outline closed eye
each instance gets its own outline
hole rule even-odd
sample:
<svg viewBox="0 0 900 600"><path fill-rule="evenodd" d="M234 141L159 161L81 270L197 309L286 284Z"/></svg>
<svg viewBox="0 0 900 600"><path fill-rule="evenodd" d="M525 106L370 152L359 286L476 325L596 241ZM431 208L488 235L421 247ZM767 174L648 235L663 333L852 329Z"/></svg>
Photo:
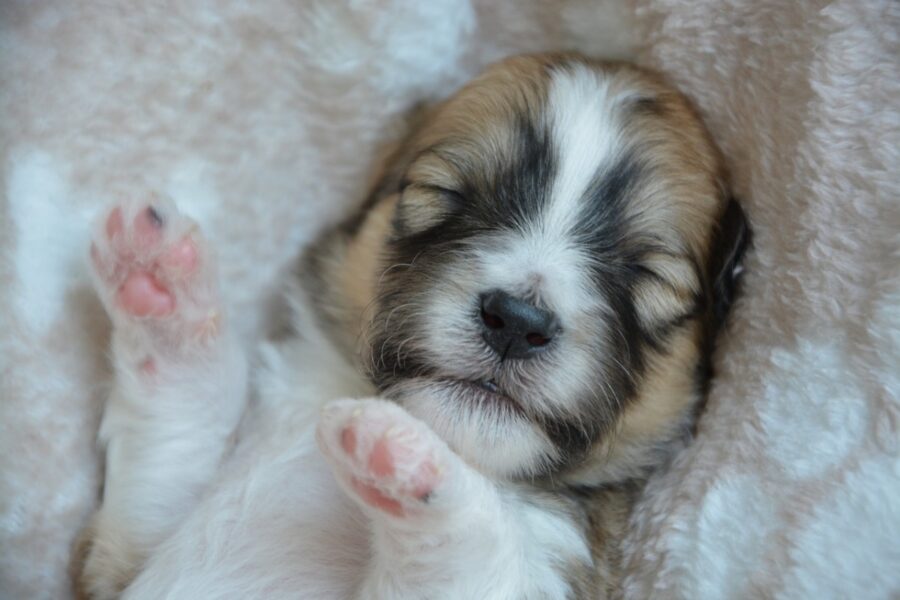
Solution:
<svg viewBox="0 0 900 600"><path fill-rule="evenodd" d="M443 200L449 204L449 209L454 210L460 208L465 205L465 198L462 193L455 190L450 189L434 185L426 184L412 184L416 187L426 190L438 195Z"/></svg>
<svg viewBox="0 0 900 600"><path fill-rule="evenodd" d="M691 263L679 256L661 253L654 253L644 257L642 264L633 266L633 271L637 276L632 289L633 296L640 321L646 330L651 330L662 325L684 320L695 314L697 307L697 297L700 292L699 280Z"/></svg>
<svg viewBox="0 0 900 600"><path fill-rule="evenodd" d="M409 235L416 234L429 230L442 222L449 216L459 211L464 206L464 198L462 194L454 190L438 186L416 182L409 182L402 185L402 192L397 209L397 217L398 233L402 235Z"/></svg>

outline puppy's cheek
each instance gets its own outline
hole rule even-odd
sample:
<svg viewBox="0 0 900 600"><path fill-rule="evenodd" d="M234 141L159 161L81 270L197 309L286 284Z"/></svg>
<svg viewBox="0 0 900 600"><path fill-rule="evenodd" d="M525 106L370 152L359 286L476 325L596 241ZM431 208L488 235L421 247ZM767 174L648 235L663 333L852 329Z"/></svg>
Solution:
<svg viewBox="0 0 900 600"><path fill-rule="evenodd" d="M463 269L453 269L453 273L443 273L439 275L440 281L448 281L454 284L433 288L424 295L421 312L415 323L416 329L422 340L423 354L428 362L444 374L464 379L476 379L487 373L489 359L481 336L477 284L471 274Z"/></svg>

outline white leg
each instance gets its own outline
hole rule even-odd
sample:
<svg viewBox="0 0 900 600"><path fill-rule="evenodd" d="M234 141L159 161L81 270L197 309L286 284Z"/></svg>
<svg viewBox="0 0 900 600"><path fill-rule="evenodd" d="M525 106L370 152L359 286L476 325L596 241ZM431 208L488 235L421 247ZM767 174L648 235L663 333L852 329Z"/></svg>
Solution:
<svg viewBox="0 0 900 600"><path fill-rule="evenodd" d="M246 395L246 363L239 347L228 333L220 310L214 265L195 224L177 211L172 204L155 198L150 201L132 201L115 206L99 224L90 249L96 288L113 323L112 358L115 370L114 387L104 413L100 436L106 447L106 471L102 505L89 528L84 569L80 583L89 595L99 598L116 597L159 543L169 536L194 505L218 469L242 413Z"/></svg>
<svg viewBox="0 0 900 600"><path fill-rule="evenodd" d="M378 400L334 402L326 406L317 432L319 444L340 484L370 518L372 529L372 557L358 596L362 598L568 598L592 572L590 554L579 524L577 507L556 496L494 483L464 463L426 426L393 403Z"/></svg>

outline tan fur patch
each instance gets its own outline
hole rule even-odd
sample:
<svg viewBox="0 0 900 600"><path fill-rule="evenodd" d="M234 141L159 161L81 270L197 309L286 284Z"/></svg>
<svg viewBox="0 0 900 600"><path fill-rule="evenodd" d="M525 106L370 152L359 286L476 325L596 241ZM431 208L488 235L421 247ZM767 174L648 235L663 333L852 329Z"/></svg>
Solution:
<svg viewBox="0 0 900 600"><path fill-rule="evenodd" d="M418 152L422 153L408 173L410 182L453 190L459 185L459 170L484 172L486 178L491 177L491 168L497 168L513 146L517 118L524 116L537 122L541 117L540 112L545 103L548 83L547 70L550 62L546 56L512 57L487 70L450 101L443 103L432 112L430 121L413 143Z"/></svg>
<svg viewBox="0 0 900 600"><path fill-rule="evenodd" d="M584 467L567 474L565 480L575 482L590 481L596 484L607 484L645 476L646 470L658 464L660 452L666 451L665 445L688 432L693 407L697 401L694 374L700 351L698 325L678 332L667 345L664 353L651 357L646 376L641 383L638 395L628 404L612 433L592 449L592 458L586 461Z"/></svg>
<svg viewBox="0 0 900 600"><path fill-rule="evenodd" d="M96 534L100 529L92 522L79 535L73 547L73 554L70 564L70 571L73 575L74 589L77 598L90 598L94 600L116 599L135 577L137 567L143 563L145 556L140 555L139 545L123 538L123 530L105 523L102 529L104 536L99 538Z"/></svg>

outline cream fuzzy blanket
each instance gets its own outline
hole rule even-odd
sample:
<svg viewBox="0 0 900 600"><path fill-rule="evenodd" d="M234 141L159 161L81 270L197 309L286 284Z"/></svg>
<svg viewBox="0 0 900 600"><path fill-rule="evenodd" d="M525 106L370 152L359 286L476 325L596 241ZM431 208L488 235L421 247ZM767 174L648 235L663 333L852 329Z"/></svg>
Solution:
<svg viewBox="0 0 900 600"><path fill-rule="evenodd" d="M109 326L87 283L84 258L89 221L99 208L122 194L161 190L202 223L218 249L229 309L248 341L266 334L272 299L286 265L311 236L361 199L375 145L395 134L396 116L417 99L445 96L487 62L517 52L571 47L602 56L632 56L667 73L700 107L733 166L737 189L756 231L744 291L717 357L718 375L696 441L648 488L627 547L629 598L897 598L900 593L900 77L900 4L894 0L785 1L781 0L554 0L323 0L90 2L5 0L0 6L0 514L0 598L65 598L70 594L66 570L70 542L97 500L99 473L94 438L108 375L104 351Z"/></svg>

